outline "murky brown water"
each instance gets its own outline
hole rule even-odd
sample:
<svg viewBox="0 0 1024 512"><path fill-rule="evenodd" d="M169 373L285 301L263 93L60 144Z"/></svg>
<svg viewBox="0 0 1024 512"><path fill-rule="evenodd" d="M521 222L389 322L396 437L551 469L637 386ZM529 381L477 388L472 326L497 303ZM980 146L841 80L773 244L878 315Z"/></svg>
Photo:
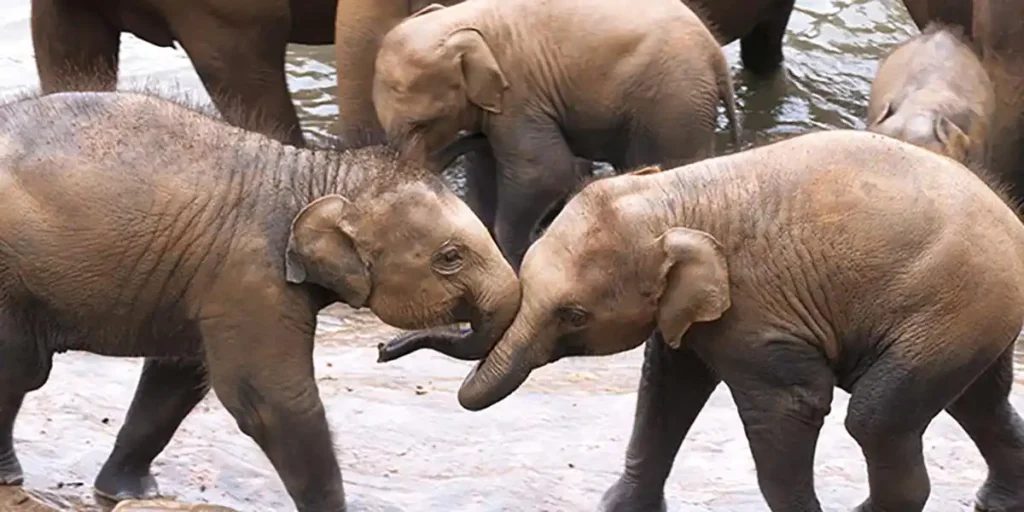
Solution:
<svg viewBox="0 0 1024 512"><path fill-rule="evenodd" d="M605 358L566 360L536 371L523 389L493 408L475 414L459 409L454 393L470 365L425 352L385 365L376 364L375 343L394 332L367 316L337 306L321 315L321 342L316 355L319 383L336 439L352 511L593 511L602 492L617 477L631 425L640 357L638 351ZM726 48L734 73L747 143L810 128L861 128L869 87L880 53L915 31L899 0L797 0L787 39L787 74L767 83L754 84L740 71L737 44ZM134 389L141 362L80 354L58 355L49 384L28 396L15 433L29 488L61 510L100 510L89 497L91 482L110 449ZM268 462L211 394L192 414L154 466L163 491L187 501L218 503L243 511L292 510L291 502ZM757 489L752 460L729 392L722 386L713 396L684 445L666 489L671 511L766 511ZM935 420L924 438L933 487L929 511L967 510L975 488L984 478L984 466L972 444L945 413ZM817 488L827 511L848 510L866 494L866 477L860 451L842 427L847 395L839 392L821 436L817 459ZM292 46L289 52L289 82L306 131L316 134L329 133L336 111L333 101L334 71L331 47ZM29 0L0 0L0 97L37 84L28 25ZM206 96L183 51L157 48L125 35L122 46L122 85L155 81ZM0 510L45 510L8 493L0 492ZM1014 403L1024 412L1024 386L1016 385Z"/></svg>

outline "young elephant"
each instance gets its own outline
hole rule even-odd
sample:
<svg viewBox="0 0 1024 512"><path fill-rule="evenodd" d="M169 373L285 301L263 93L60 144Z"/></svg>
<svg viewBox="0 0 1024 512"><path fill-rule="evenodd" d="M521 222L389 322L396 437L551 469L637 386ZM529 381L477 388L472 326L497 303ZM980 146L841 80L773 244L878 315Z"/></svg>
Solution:
<svg viewBox="0 0 1024 512"><path fill-rule="evenodd" d="M959 28L932 22L921 34L910 39L893 50L881 63L872 86L868 112L868 130L904 140L963 162L983 163L989 122L995 108L993 86L984 68Z"/></svg>
<svg viewBox="0 0 1024 512"><path fill-rule="evenodd" d="M230 126L182 106L144 94L61 93L0 106L0 198L7 213L0 220L0 484L19 484L24 478L12 444L12 428L24 395L47 382L53 352L82 350L104 355L148 358L116 445L95 482L98 493L116 500L152 496L158 490L148 468L184 418L212 387L241 430L257 442L279 474L299 511L345 511L342 480L313 373L312 354L317 311L335 300L370 309L385 322L408 330L469 320L491 341L511 323L519 304L519 287L514 273L477 217L429 171L421 171L388 147L377 145L338 151L300 149Z"/></svg>
<svg viewBox="0 0 1024 512"><path fill-rule="evenodd" d="M592 1L585 5L557 0L510 0L498 2L470 1L447 7L431 4L400 23L384 37L376 62L372 98L382 126L391 137L410 137L431 152L454 141L461 131L485 134L492 150L467 171L467 196L516 268L540 219L557 203L573 193L589 175L590 165L580 165L580 160L606 161L618 168L657 163L684 163L713 155L718 103L724 102L734 135L738 139L733 90L727 63L718 43L696 15L678 0Z"/></svg>
<svg viewBox="0 0 1024 512"><path fill-rule="evenodd" d="M745 427L763 496L772 511L820 511L812 470L817 437L837 386L851 393L845 427L864 450L871 494L857 511L921 511L929 494L929 481L923 461L921 433L943 408L967 431L988 464L989 476L977 497L980 510L1021 510L1024 505L1024 423L1009 402L1015 340L1024 320L1024 228L1011 208L977 176L957 162L891 138L862 131L838 130L811 134L652 175L612 177L591 184L574 198L526 254L520 274L524 300L512 326L459 390L459 401L471 411L486 408L516 390L534 369L565 356L609 354L631 349L658 331L647 343L634 427L621 479L604 495L603 510L664 510L663 486L684 436L720 379L729 386ZM383 349L409 352L409 345L441 346L420 336L399 340Z"/></svg>

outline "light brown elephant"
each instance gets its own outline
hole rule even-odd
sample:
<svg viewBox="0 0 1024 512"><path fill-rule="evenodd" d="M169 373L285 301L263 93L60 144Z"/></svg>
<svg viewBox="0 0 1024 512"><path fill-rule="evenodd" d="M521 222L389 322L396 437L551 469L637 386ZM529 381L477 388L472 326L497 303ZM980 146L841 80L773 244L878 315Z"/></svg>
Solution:
<svg viewBox="0 0 1024 512"><path fill-rule="evenodd" d="M150 467L183 420L212 387L243 433L251 437L268 457L300 512L343 512L346 508L341 474L313 371L314 334L318 310L335 301L370 310L386 323L408 330L471 321L485 341L493 341L509 326L519 306L519 282L478 217L417 158L405 158L396 149L378 144L314 150L287 146L265 136L233 127L176 103L137 93L59 93L0 105L0 200L7 207L0 223L0 485L18 485L24 480L11 433L24 396L48 381L54 353L71 350L147 359L126 420L94 486L99 495L116 500L153 496L159 492Z"/></svg>
<svg viewBox="0 0 1024 512"><path fill-rule="evenodd" d="M362 137L367 131L378 132L382 130L372 103L372 79L374 71L374 60L384 35L406 17L433 3L449 6L462 2L455 0L338 0L335 30L337 69L337 86L336 93L339 110L338 126L342 137ZM744 67L758 75L770 74L778 69L783 60L783 39L793 6L794 0L685 0L684 3L700 16L722 46L739 39L741 47L740 56Z"/></svg>
<svg viewBox="0 0 1024 512"><path fill-rule="evenodd" d="M645 164L688 162L713 155L718 105L724 102L735 140L739 137L732 84L725 57L711 33L691 11L677 0L592 1L583 10L577 3L558 0L509 0L500 2L470 1L448 7L432 4L406 19L385 36L374 68L373 101L382 125L391 138L407 139L429 152L448 145L464 132L485 134L492 152L467 174L473 175L467 186L474 205L494 205L494 212L475 210L492 229L505 255L517 267L542 217L589 178L590 167L579 165L580 160L607 162L619 169Z"/></svg>
<svg viewBox="0 0 1024 512"><path fill-rule="evenodd" d="M991 82L960 27L933 22L919 35L913 37L898 46L883 59L872 84L867 115L867 130L910 142L965 163L984 164L989 120L994 112L994 94Z"/></svg>
<svg viewBox="0 0 1024 512"><path fill-rule="evenodd" d="M904 0L918 27L924 27L931 21L943 21L963 26L973 41L973 45L992 84L995 100L995 110L990 120L985 152L986 158L984 168L1007 186L1016 203L1024 205L1024 3L1017 0Z"/></svg>
<svg viewBox="0 0 1024 512"><path fill-rule="evenodd" d="M31 28L36 63L43 92L80 91L111 91L116 88L121 33L130 33L156 46L169 47L180 44L192 62L213 103L229 123L268 135L297 146L304 145L300 124L287 87L284 67L286 46L289 42L313 45L333 44L333 25L337 0L31 0Z"/></svg>
<svg viewBox="0 0 1024 512"><path fill-rule="evenodd" d="M339 112L337 126L339 135L346 139L358 138L383 132L372 102L372 81L375 60L382 38L403 19L433 3L447 6L462 2L460 0L338 0L335 27L335 53L337 65L337 82L336 95Z"/></svg>
<svg viewBox="0 0 1024 512"><path fill-rule="evenodd" d="M865 453L871 494L857 511L921 512L930 492L920 437L933 418L945 409L966 430L989 466L988 478L976 498L981 511L1024 510L1024 423L1009 401L1015 342L1024 321L1024 226L998 193L959 162L895 139L859 130L835 130L810 134L663 172L611 177L591 184L573 198L526 255L520 272L523 300L514 323L459 389L459 401L471 411L486 408L515 391L535 369L566 356L613 354L647 343L634 427L622 476L603 496L603 511L664 510L663 486L682 440L720 379L729 387L744 425L755 462L759 486L771 511L821 511L814 489L813 464L817 438L837 385L851 394L845 425ZM382 350L408 350L408 345L437 346L421 338L402 338Z"/></svg>

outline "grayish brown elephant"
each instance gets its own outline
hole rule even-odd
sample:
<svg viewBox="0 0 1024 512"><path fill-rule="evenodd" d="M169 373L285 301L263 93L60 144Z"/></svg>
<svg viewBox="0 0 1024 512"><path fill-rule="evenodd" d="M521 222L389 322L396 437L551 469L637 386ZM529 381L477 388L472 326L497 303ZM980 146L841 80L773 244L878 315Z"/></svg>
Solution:
<svg viewBox="0 0 1024 512"><path fill-rule="evenodd" d="M588 161L604 161L619 169L654 163L684 163L713 155L718 105L724 102L735 140L739 137L732 84L725 57L711 33L691 11L677 0L641 0L625 3L614 0L597 0L583 4L558 0L509 0L500 2L472 1L449 7L432 4L403 21L385 36L375 66L373 101L383 127L390 137L408 139L430 153L455 141L463 131L486 135L492 151L468 172L467 194L477 213L493 230L500 247L516 268L543 216L590 178Z"/></svg>
<svg viewBox="0 0 1024 512"><path fill-rule="evenodd" d="M98 90L113 91L117 85L120 39L121 33L130 33L154 45L168 48L178 42L188 55L213 102L229 123L269 135L297 146L304 144L299 122L288 90L284 72L286 46L289 42L314 45L332 44L336 0L31 0L31 24L36 63L43 92Z"/></svg>
<svg viewBox="0 0 1024 512"><path fill-rule="evenodd" d="M817 438L837 386L851 394L844 425L864 451L871 494L856 510L921 512L930 492L921 435L935 416L945 409L971 437L988 465L988 477L977 496L979 510L994 511L1024 510L1024 423L1008 400L1013 374L1014 342L1024 322L1024 227L1000 195L963 165L913 145L866 131L836 130L810 134L659 173L613 177L595 182L576 195L527 253L520 272L523 300L514 323L459 389L459 401L470 410L484 409L515 391L534 369L567 356L613 354L647 343L634 425L622 476L603 498L603 511L664 510L663 485L687 431L720 379L730 388L748 437L762 493L771 511L821 511L814 489L813 465ZM383 352L418 344L439 346L422 337L400 339Z"/></svg>
<svg viewBox="0 0 1024 512"><path fill-rule="evenodd" d="M872 84L867 116L867 129L913 143L962 162L984 163L989 121L994 112L994 94L991 82L960 27L933 22L923 32L899 45L883 59Z"/></svg>
<svg viewBox="0 0 1024 512"><path fill-rule="evenodd" d="M342 479L313 372L312 356L317 310L336 301L371 309L382 321L408 330L469 320L486 340L496 339L516 315L520 294L517 279L478 217L430 171L417 167L422 158L404 158L386 146L372 145L339 151L298 149L218 121L180 105L143 94L105 93L60 93L0 106L0 197L8 212L0 217L0 473L0 484L19 484L23 478L12 440L12 428L24 396L47 382L53 353L78 349L104 355L149 358L115 446L96 481L97 493L115 499L152 496L158 491L149 467L186 415L212 388L243 431L263 449L301 512L345 511Z"/></svg>
<svg viewBox="0 0 1024 512"><path fill-rule="evenodd" d="M972 39L973 11L974 0L902 0L912 20L919 30L924 30L931 22L956 25L963 28L967 37ZM1003 1L1016 1L1014 0L999 0Z"/></svg>

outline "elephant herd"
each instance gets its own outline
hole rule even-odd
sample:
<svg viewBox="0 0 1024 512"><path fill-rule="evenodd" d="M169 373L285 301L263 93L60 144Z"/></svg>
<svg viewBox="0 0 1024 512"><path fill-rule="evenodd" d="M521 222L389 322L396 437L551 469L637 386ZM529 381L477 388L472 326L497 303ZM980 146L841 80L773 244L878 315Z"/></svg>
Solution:
<svg viewBox="0 0 1024 512"><path fill-rule="evenodd" d="M365 0L294 1L32 0L32 33L43 94L0 104L0 277L0 485L20 485L25 479L14 447L13 426L25 395L45 385L55 353L71 350L147 359L125 421L94 485L97 494L114 501L159 495L150 465L210 388L271 462L300 512L345 511L344 483L311 365L317 312L334 301L369 309L385 323L410 331L378 347L383 363L425 348L476 362L457 394L464 409L483 410L517 391L533 370L565 357L608 355L645 345L635 420L621 477L599 500L603 512L666 511L663 487L684 438L714 389L723 381L732 393L751 449L761 492L771 511L820 511L812 472L817 438L836 386L851 394L845 426L863 450L871 489L859 512L921 511L931 491L920 437L935 415L946 410L970 436L989 468L975 505L985 512L1024 511L1024 423L1009 401L1015 341L1024 323L1024 229L1017 211L1024 194L1024 4L1015 0L904 0L921 33L898 45L881 62L867 102L867 129L812 132L718 157L713 138L721 104L737 147L742 133L722 45L739 39L744 67L761 76L777 71L793 0L475 0L440 2ZM340 142L333 148L307 148L284 81L284 54L288 42L336 45ZM144 92L115 92L121 31L161 46L183 46L220 115ZM438 177L458 157L465 157L468 195L460 199ZM591 174L594 161L610 162L619 175L598 179Z"/></svg>

